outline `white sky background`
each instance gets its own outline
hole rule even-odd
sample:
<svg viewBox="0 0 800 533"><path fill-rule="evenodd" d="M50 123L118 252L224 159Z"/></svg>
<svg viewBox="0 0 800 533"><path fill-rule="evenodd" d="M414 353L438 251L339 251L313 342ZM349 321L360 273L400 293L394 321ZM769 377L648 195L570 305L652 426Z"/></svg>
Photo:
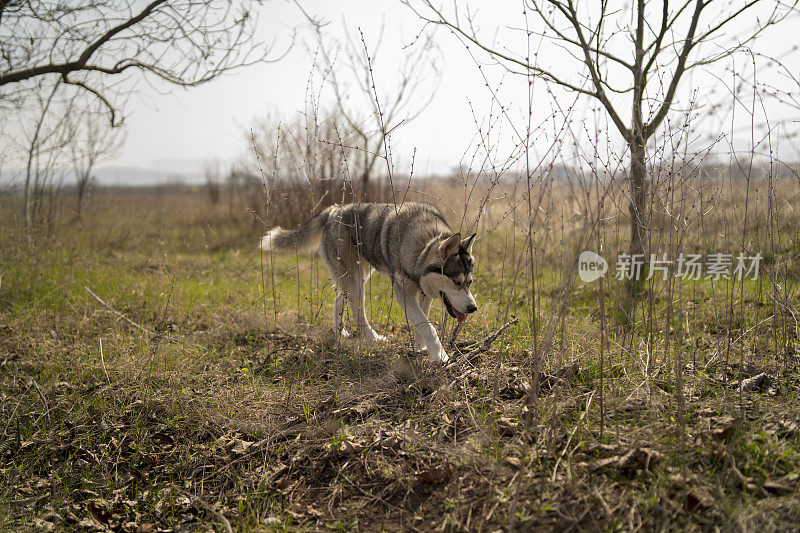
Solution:
<svg viewBox="0 0 800 533"><path fill-rule="evenodd" d="M175 172L188 168L196 169L209 160L229 161L247 149L244 132L255 117L277 112L285 121L295 118L305 111L307 86L313 69L313 59L300 40L304 39L313 44L313 38L300 11L290 2L275 0L264 4L260 17L267 38L274 38L276 55L286 49L293 31L297 27L297 42L286 57L274 63L253 66L196 88L172 90L169 95L162 95L143 83L138 84L140 93L130 99L127 122L127 143L118 156L104 165L145 167ZM433 102L420 117L399 129L392 138L393 151L397 160L409 159L415 146L419 171L444 171L457 164L476 129L469 110L469 100L485 101L487 97L479 73L461 45L451 39L438 39L445 59L441 83ZM397 66L406 52L402 48L411 41L423 25L410 10L398 2L381 2L357 0L327 1L306 1L302 5L311 16L329 21L326 32L343 39L345 25L357 39L359 26L370 46L378 40L380 25L384 22L384 36L380 54L374 66L380 92L384 82L388 91L397 78ZM322 102L332 97L332 90L323 89ZM319 75L313 82L319 85Z"/></svg>
<svg viewBox="0 0 800 533"><path fill-rule="evenodd" d="M291 1L273 0L262 5L260 16L265 39L275 39L275 54L285 50L296 28L298 42L286 57L277 62L253 66L200 87L188 89L171 89L168 95L141 81L129 100L127 110L127 142L117 156L100 166L148 168L164 174L197 174L208 161L228 163L248 148L243 133L254 118L272 112L289 121L304 110L312 59L300 40L314 41L301 13ZM414 121L401 127L392 137L393 155L399 170L406 170L416 147L415 175L444 174L475 152L477 128L472 109L483 129L500 108L491 96L494 90L507 111L508 120L497 121L490 135L500 161L513 149L514 127L524 133L527 110L526 78L507 74L473 48L469 51L445 29L439 28L435 37L443 57L441 84L431 105ZM360 26L370 47L377 41L382 20L385 24L381 55L374 65L378 91L390 91L406 49L423 25L410 9L396 1L342 0L300 0L304 9L311 15L330 22L325 31L342 39L346 30L357 39ZM481 6L476 17L483 35L489 37L496 32L501 47L523 54L524 36L508 27L521 25L521 1L472 2L472 6ZM758 41L755 49L771 55L779 55L795 75L800 74L800 52L795 48L800 22L796 15ZM700 100L720 100L727 89L714 76L730 80L730 61L723 61L713 66L713 76L700 70L685 78L678 92L684 95L697 88ZM769 104L768 114L772 123L785 120L789 133L797 131L800 110ZM536 81L533 125L541 123L553 111L544 84ZM779 158L800 160L797 136L780 140ZM729 115L703 123L707 134L731 130ZM553 137L552 122L539 133L537 147L543 151ZM553 89L562 105L569 106L574 98L560 88ZM775 83L791 91L792 86L773 74L762 82ZM748 130L737 142L737 149L749 149L750 134ZM738 128L748 127L750 120L738 109ZM580 100L578 110L597 106L587 98ZM553 55L550 59L558 66L573 60ZM610 125L611 143L621 144L619 136ZM333 91L322 90L323 105ZM483 76L477 67L476 59L483 63ZM696 127L693 139L703 140ZM762 112L755 122L764 122ZM794 53L785 54L794 45ZM730 150L721 144L720 151Z"/></svg>

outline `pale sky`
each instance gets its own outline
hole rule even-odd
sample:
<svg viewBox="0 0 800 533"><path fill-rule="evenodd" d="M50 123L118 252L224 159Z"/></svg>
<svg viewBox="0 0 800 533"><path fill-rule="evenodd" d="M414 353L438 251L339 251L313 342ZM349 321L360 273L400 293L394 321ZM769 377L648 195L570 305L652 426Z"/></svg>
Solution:
<svg viewBox="0 0 800 533"><path fill-rule="evenodd" d="M187 90L174 89L167 96L158 93L145 84L139 84L141 93L130 99L127 121L127 142L119 156L105 165L146 167L178 171L186 167L200 167L205 160L216 159L225 162L239 155L246 147L242 131L257 116L275 111L288 120L304 111L307 87L313 59L299 41L287 56L277 62L252 66L199 87ZM458 164L476 131L470 108L470 102L483 112L490 100L474 62L458 42L439 31L437 42L445 59L441 82L433 101L420 117L399 129L392 139L394 155L398 162L409 160L416 146L418 171L444 171ZM410 10L398 2L353 0L327 1L305 0L302 4L309 14L330 21L328 28L332 35L343 36L343 24L357 37L359 26L370 46L378 40L381 24L385 20L384 37L380 56L374 65L379 86L384 81L387 92L396 78L396 67L405 53L403 47L411 42L423 25ZM264 4L260 19L274 39L276 53L286 49L294 28L298 29L298 39L311 37L302 15L295 5L283 0L273 0ZM520 96L524 99L525 79L521 78L513 80L519 87ZM322 93L330 97L332 91Z"/></svg>
<svg viewBox="0 0 800 533"><path fill-rule="evenodd" d="M313 59L299 41L285 58L273 63L256 65L193 89L171 89L167 95L144 83L139 83L127 106L127 142L117 156L100 166L153 168L164 173L197 173L205 163L214 160L227 164L248 148L241 132L257 117L273 111L288 120L303 111ZM444 59L441 83L432 104L414 121L400 128L392 138L394 157L399 167L404 169L416 148L416 174L444 173L458 165L464 155L475 148L478 121L485 128L491 112L497 114L499 106L492 93L498 94L510 120L500 120L490 133L500 155L513 147L514 127L524 129L528 103L525 76L507 75L503 69L488 64L486 56L467 49L445 29L438 29L435 38ZM381 23L385 19L385 35L379 60L374 65L379 91L390 91L406 47L423 26L411 9L396 1L356 0L300 0L305 11L328 22L329 34L341 38L346 30L357 36L359 27L371 47L377 40ZM512 26L520 27L521 2L515 1L472 2L473 6L483 6L476 17L483 35L491 36L496 32L500 47L524 54L524 40ZM293 3L285 0L265 1L260 14L264 38L275 40L275 54L286 49L295 28L299 39L312 39L301 13ZM772 55L788 50L800 28L797 16L759 42L758 47ZM720 62L711 73L697 72L686 79L680 90L698 88L705 94L718 78L726 80L725 65ZM533 123L540 123L552 110L544 85L539 83L535 98ZM787 120L788 125L800 118L800 111L779 107L772 113L771 120ZM783 56L792 71L800 74L800 53ZM561 89L553 89L567 106L574 99ZM799 159L796 142L783 156ZM471 53L485 64L480 72ZM332 93L322 90L323 103ZM578 107L587 107L588 100L581 100ZM710 128L730 128L723 123ZM620 140L612 131L613 143ZM557 64L563 59L551 56Z"/></svg>

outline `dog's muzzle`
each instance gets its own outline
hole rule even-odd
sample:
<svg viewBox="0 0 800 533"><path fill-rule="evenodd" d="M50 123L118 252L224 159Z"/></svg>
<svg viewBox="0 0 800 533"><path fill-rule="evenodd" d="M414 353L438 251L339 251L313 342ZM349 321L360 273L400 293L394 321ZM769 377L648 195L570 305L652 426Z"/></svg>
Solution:
<svg viewBox="0 0 800 533"><path fill-rule="evenodd" d="M466 315L462 313L455 309L447 297L444 292L440 291L440 296L443 302L448 313L460 323L466 319ZM470 314L478 310L475 305L469 305L466 310L468 314Z"/></svg>

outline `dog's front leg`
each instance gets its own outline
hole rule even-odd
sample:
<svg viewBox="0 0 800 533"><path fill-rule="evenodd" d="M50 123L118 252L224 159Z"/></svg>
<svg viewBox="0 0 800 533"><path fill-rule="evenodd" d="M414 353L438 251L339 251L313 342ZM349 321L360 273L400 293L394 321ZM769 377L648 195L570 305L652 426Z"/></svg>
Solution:
<svg viewBox="0 0 800 533"><path fill-rule="evenodd" d="M448 361L449 357L444 350L439 339L435 329L424 312L417 301L415 292L405 290L399 282L394 284L396 298L407 319L414 329L415 339L419 337L424 342L427 347L430 359L434 361L443 363Z"/></svg>
<svg viewBox="0 0 800 533"><path fill-rule="evenodd" d="M420 292L419 299L419 304L422 312L426 318L429 316L430 308L432 303L432 299L426 296L424 292ZM422 351L427 349L425 338L420 331L415 328L414 332L415 350Z"/></svg>

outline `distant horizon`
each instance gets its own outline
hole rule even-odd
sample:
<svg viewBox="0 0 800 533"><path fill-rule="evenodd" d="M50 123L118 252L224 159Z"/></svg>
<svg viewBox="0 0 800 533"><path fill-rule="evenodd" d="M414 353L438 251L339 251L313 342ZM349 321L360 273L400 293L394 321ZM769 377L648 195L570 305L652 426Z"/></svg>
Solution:
<svg viewBox="0 0 800 533"><path fill-rule="evenodd" d="M198 162L195 167L165 165L161 168L150 168L143 166L104 164L93 171L94 177L92 184L103 187L149 187L165 185L185 185L192 186L205 185L208 181L203 169L203 165ZM17 169L9 171L0 171L0 186L7 189L23 187L25 169ZM776 177L782 177L788 167L790 175L800 173L800 159L789 161L773 159L773 163L778 163L775 167ZM423 174L415 173L414 178L420 180L451 179L458 171L456 164L447 172L436 172ZM75 186L74 170L67 168L58 170L63 174L56 179L59 186ZM751 176L751 180L758 180L764 166L769 164L769 159L761 156L759 161L755 161L753 171L757 175ZM701 168L735 167L735 163L719 161L707 161ZM558 163L549 167L557 173L563 173L565 169L578 169L582 167L565 163ZM522 173L522 169L511 168L505 173L510 176L502 181L515 181L510 175ZM219 183L224 183L228 175L228 169L221 174ZM407 178L408 174L404 172L396 172L395 176ZM375 174L376 179L386 178L383 174ZM624 173L628 167L621 167L619 173ZM714 158L712 153L709 158Z"/></svg>

